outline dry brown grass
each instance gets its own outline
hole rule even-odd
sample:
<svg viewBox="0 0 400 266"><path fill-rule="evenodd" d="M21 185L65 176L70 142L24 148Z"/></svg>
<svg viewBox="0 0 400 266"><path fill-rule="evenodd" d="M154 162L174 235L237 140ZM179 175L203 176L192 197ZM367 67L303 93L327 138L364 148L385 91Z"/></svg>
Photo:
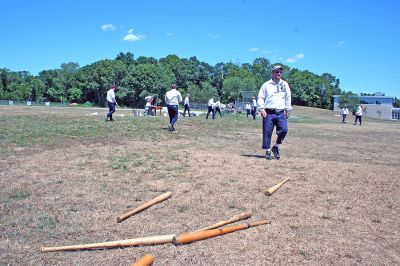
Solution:
<svg viewBox="0 0 400 266"><path fill-rule="evenodd" d="M241 116L206 121L203 117L179 119L174 134L164 131L168 121L166 117L133 118L128 110L117 110L117 114L126 114L112 123L105 123L102 116L90 116L94 111L104 115L105 110L62 108L0 107L1 138L0 203L0 265L128 265L148 252L156 257L154 265L238 265L299 264L322 265L400 265L400 218L399 151L399 123L366 119L363 126L353 126L349 116L348 124L342 124L332 111L296 107L289 123L289 133L285 142L281 147L281 160L265 161L261 147L261 119L254 121ZM271 219L271 224L245 230L183 246L165 245L89 251L41 253L40 247L100 242L156 235L175 234L196 230L245 211L250 209L254 214L250 220ZM169 190L173 192L173 197L117 224L116 217ZM292 178L270 197L264 195L265 190L285 177Z"/></svg>

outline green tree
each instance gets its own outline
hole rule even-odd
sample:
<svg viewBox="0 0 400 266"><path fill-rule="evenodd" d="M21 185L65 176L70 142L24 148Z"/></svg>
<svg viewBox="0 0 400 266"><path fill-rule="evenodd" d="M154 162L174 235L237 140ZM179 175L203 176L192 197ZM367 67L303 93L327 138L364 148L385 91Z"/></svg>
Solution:
<svg viewBox="0 0 400 266"><path fill-rule="evenodd" d="M74 62L69 62L67 63L62 63L60 67L62 72L69 73L76 73L79 69L79 64Z"/></svg>
<svg viewBox="0 0 400 266"><path fill-rule="evenodd" d="M52 80L52 87L48 88L47 92L48 100L54 102L64 102L66 99L67 101L67 94L63 83L61 78L59 77L57 77Z"/></svg>
<svg viewBox="0 0 400 266"><path fill-rule="evenodd" d="M31 88L31 94L30 99L32 99L34 101L45 101L46 99L44 95L45 93L45 87L42 81L42 80L37 77L35 77L30 80L29 85Z"/></svg>
<svg viewBox="0 0 400 266"><path fill-rule="evenodd" d="M14 100L30 100L32 96L32 88L30 82L33 77L29 72L25 71L12 72L7 70L8 69L3 69L2 73L1 82L3 89L1 92L1 97L5 99Z"/></svg>
<svg viewBox="0 0 400 266"><path fill-rule="evenodd" d="M131 52L124 53L120 52L115 59L116 60L122 61L123 62L128 65L134 64L135 63L134 56Z"/></svg>
<svg viewBox="0 0 400 266"><path fill-rule="evenodd" d="M217 97L218 95L217 89L208 82L202 82L200 85L190 84L187 90L187 91L191 96L192 103L193 102L200 103L204 103L208 102L209 98L212 97Z"/></svg>
<svg viewBox="0 0 400 266"><path fill-rule="evenodd" d="M256 85L259 89L260 88L264 82L270 79L271 79L271 74L272 66L269 60L264 58L256 58L253 62L253 63L251 67L253 73L254 73L256 81Z"/></svg>
<svg viewBox="0 0 400 266"><path fill-rule="evenodd" d="M358 95L351 92L343 92L343 93L339 95L339 106L337 107L341 108L344 106L346 106L354 112L356 111L357 104L359 104L359 97Z"/></svg>
<svg viewBox="0 0 400 266"><path fill-rule="evenodd" d="M192 77L190 69L187 64L176 55L168 55L167 57L163 58L160 59L160 63L174 74L176 82L177 87L180 88L186 89L188 87L190 78Z"/></svg>
<svg viewBox="0 0 400 266"><path fill-rule="evenodd" d="M152 64L156 65L160 62L158 60L152 57L147 57L141 56L136 60L137 64Z"/></svg>
<svg viewBox="0 0 400 266"><path fill-rule="evenodd" d="M339 87L340 83L339 79L338 79L334 76L328 73L324 73L320 78L322 86L320 86L321 90L320 92L321 98L321 103L318 107L330 109L333 109L333 95L337 95L341 94L341 91Z"/></svg>
<svg viewBox="0 0 400 266"><path fill-rule="evenodd" d="M145 103L144 97L148 95L156 96L159 100L163 101L164 96L166 92L175 81L175 77L171 70L164 68L159 64L156 65L152 64L143 64L132 67L128 73L127 77L124 78L122 82L125 87L129 87L133 93L130 100L132 105L137 106L143 106Z"/></svg>
<svg viewBox="0 0 400 266"><path fill-rule="evenodd" d="M8 99L22 101L30 100L31 92L31 88L28 84L24 83L11 83L9 86L9 92L6 94Z"/></svg>
<svg viewBox="0 0 400 266"><path fill-rule="evenodd" d="M0 95L2 98L2 100L5 94L6 94L8 90L7 85L8 87L8 77L9 69L5 68L1 68L3 69L0 69Z"/></svg>
<svg viewBox="0 0 400 266"><path fill-rule="evenodd" d="M120 86L121 81L125 77L127 73L127 69L126 65L123 61L119 60L101 60L80 69L77 82L79 88L81 88L83 95L82 97L84 102L89 101L97 104L104 107L106 100L106 94L109 88L110 89L112 85L116 85L118 89L116 93L117 101L122 104L119 98L124 97L127 90L124 86Z"/></svg>
<svg viewBox="0 0 400 266"><path fill-rule="evenodd" d="M224 101L230 101L235 100L240 101L242 96L241 95L241 91L252 91L254 95L257 94L259 88L257 85L257 79L256 75L252 71L252 66L249 64L245 64L239 65L231 63L227 65L228 72L223 82L223 92L222 96Z"/></svg>
<svg viewBox="0 0 400 266"><path fill-rule="evenodd" d="M319 102L320 98L319 90L322 85L319 81L319 79L317 75L311 72L307 71L300 71L296 69L292 69L289 74L288 82L291 88L292 96L292 104L307 106L318 107Z"/></svg>
<svg viewBox="0 0 400 266"><path fill-rule="evenodd" d="M84 102L88 101L104 106L107 91L113 84L118 87L116 94L118 102L123 105L134 106L140 106L144 104L143 94L151 94L158 97L158 102L162 101L166 90L170 88L171 83L176 83L181 93L190 93L195 101L207 101L210 96L220 96L223 101L240 100L241 91L251 91L256 94L263 83L271 78L271 69L273 65L268 59L260 57L255 59L252 63L218 63L214 66L200 61L194 56L188 59L172 54L158 60L152 57L139 57L136 61L133 54L120 52L114 60L101 60L80 68L78 64L73 62L61 64L60 69L46 70L42 71L35 77L25 71L15 72L10 71L6 68L0 69L0 99L27 98L34 100L40 100ZM283 79L288 81L292 90L292 104L326 108L333 108L332 96L341 94L339 79L329 73L325 73L320 76L307 70L301 71L282 64L283 70Z"/></svg>
<svg viewBox="0 0 400 266"><path fill-rule="evenodd" d="M225 63L218 63L211 69L210 73L211 85L217 89L218 95L223 95L223 83L225 78L228 74L228 71Z"/></svg>
<svg viewBox="0 0 400 266"><path fill-rule="evenodd" d="M73 87L69 89L68 89L67 93L69 102L79 102L81 98L82 94L82 92L79 88Z"/></svg>

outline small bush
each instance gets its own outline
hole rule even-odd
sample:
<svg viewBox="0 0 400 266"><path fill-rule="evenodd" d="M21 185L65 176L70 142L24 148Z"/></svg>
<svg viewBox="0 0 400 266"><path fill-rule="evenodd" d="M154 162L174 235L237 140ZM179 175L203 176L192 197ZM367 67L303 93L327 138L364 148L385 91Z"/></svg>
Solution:
<svg viewBox="0 0 400 266"><path fill-rule="evenodd" d="M82 107L93 107L93 104L89 101L86 102L80 105Z"/></svg>

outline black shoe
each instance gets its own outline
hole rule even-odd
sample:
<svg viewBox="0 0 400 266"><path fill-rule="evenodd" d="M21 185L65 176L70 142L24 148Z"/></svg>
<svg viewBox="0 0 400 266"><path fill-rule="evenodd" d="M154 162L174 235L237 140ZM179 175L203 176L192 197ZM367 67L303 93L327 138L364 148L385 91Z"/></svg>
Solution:
<svg viewBox="0 0 400 266"><path fill-rule="evenodd" d="M274 154L275 159L279 160L280 158L279 148L275 146L273 146L272 149L273 154Z"/></svg>
<svg viewBox="0 0 400 266"><path fill-rule="evenodd" d="M265 157L267 160L271 160L272 158L272 156L271 151L266 151L266 153Z"/></svg>

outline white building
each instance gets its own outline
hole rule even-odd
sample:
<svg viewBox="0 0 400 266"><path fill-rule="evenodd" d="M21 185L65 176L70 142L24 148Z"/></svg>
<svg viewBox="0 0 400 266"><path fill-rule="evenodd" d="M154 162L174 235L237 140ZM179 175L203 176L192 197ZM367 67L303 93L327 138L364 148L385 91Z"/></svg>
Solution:
<svg viewBox="0 0 400 266"><path fill-rule="evenodd" d="M394 108L393 106L395 102L395 98L388 96L358 96L360 102L359 103L363 105L363 109L364 111L363 115L374 118L390 120L400 120L400 108ZM334 111L339 111L340 107L339 99L340 95L333 95L334 107Z"/></svg>

